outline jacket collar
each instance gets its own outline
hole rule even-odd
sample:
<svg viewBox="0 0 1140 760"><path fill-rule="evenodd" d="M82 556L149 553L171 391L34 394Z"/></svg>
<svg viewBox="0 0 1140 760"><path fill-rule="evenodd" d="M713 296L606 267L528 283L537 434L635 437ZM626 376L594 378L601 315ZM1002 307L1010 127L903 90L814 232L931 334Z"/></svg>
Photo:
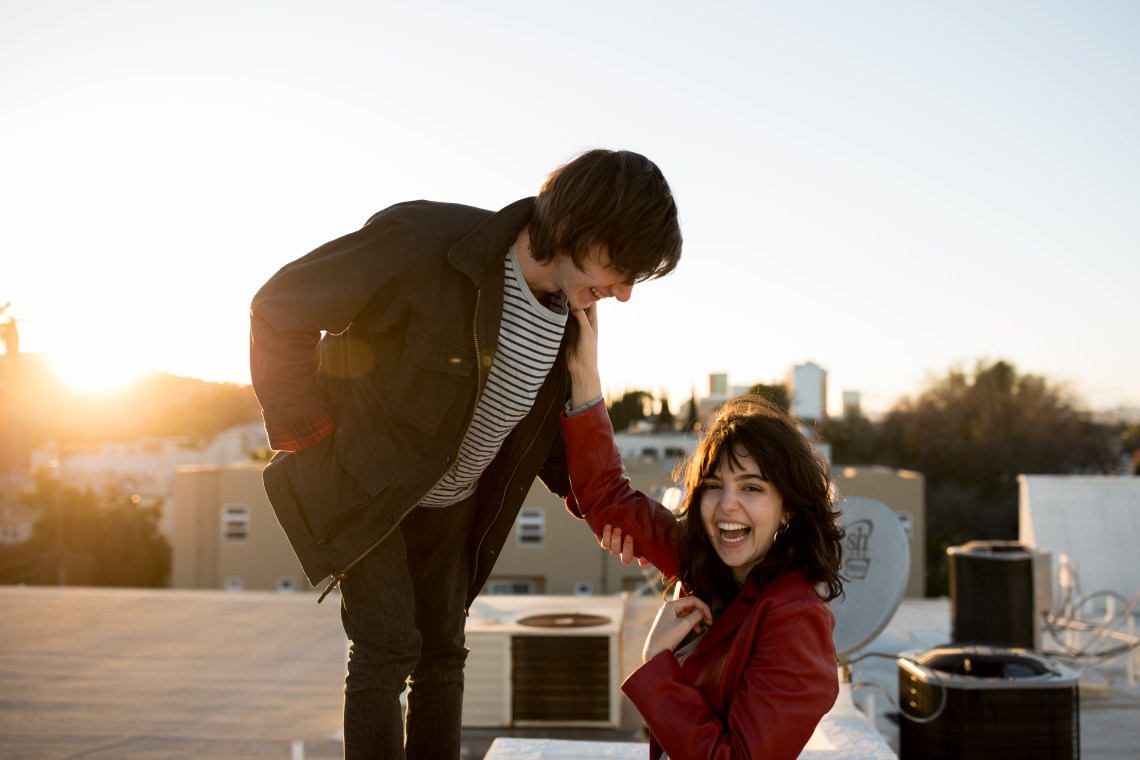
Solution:
<svg viewBox="0 0 1140 760"><path fill-rule="evenodd" d="M781 575L773 579L763 588L756 585L750 578L737 595L710 628L694 650L694 654L715 646L734 635L736 631L749 617L753 609L762 597L785 592L785 588L790 584L794 585L799 574L793 571Z"/></svg>
<svg viewBox="0 0 1140 760"><path fill-rule="evenodd" d="M535 196L516 201L490 216L452 247L448 253L448 260L455 268L469 277L480 287L484 287L484 279L491 275L501 277L503 261L507 251L514 242L520 230L529 222L533 212Z"/></svg>

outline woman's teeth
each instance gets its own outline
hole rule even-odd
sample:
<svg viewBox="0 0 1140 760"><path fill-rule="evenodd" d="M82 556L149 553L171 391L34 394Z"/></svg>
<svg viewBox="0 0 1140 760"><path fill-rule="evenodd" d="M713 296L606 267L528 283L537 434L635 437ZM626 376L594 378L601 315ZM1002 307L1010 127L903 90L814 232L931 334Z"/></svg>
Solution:
<svg viewBox="0 0 1140 760"><path fill-rule="evenodd" d="M720 537L723 543L730 544L738 543L744 540L751 531L749 527L739 523L720 522L716 525L720 533Z"/></svg>
<svg viewBox="0 0 1140 760"><path fill-rule="evenodd" d="M595 287L590 287L590 291L593 296L596 300L602 300L603 296Z"/></svg>

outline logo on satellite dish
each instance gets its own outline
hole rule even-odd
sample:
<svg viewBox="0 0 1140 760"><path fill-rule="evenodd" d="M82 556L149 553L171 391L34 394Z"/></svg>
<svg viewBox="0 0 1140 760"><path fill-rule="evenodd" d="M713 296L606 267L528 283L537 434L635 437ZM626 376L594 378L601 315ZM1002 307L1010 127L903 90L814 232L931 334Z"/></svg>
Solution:
<svg viewBox="0 0 1140 760"><path fill-rule="evenodd" d="M869 549L870 537L874 528L872 521L868 519L860 519L849 524L846 528L846 535L844 543L844 575L850 580L861 580L866 578L870 568L871 560Z"/></svg>

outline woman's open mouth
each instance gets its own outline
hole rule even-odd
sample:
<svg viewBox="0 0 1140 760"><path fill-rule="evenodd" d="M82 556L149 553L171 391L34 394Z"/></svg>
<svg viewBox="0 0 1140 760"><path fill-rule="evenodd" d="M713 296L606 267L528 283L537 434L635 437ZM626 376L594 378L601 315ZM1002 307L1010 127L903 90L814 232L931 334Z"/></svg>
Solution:
<svg viewBox="0 0 1140 760"><path fill-rule="evenodd" d="M751 528L742 524L727 522L717 522L718 536L722 544L731 545L743 542L751 532Z"/></svg>

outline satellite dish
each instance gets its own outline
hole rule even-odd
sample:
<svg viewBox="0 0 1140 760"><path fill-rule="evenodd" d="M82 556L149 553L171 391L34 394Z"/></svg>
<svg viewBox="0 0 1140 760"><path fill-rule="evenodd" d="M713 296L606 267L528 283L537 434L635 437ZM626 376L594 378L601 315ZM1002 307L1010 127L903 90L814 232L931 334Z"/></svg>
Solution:
<svg viewBox="0 0 1140 760"><path fill-rule="evenodd" d="M836 619L833 638L840 663L845 665L849 656L863 647L881 633L895 613L902 599L909 573L909 543L901 521L895 512L879 501L863 497L848 497L839 505L842 512L840 522L846 531L842 573L847 580L844 586L844 595L832 601L830 607Z"/></svg>

